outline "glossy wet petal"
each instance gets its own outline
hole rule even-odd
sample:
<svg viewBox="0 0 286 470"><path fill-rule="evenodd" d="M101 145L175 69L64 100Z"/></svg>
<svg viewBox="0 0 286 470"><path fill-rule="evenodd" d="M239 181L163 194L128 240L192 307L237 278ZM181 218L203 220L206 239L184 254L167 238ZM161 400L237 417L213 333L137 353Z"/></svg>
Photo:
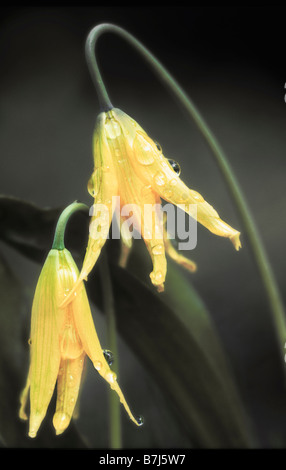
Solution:
<svg viewBox="0 0 286 470"><path fill-rule="evenodd" d="M132 421L138 424L136 419L133 415L117 382L117 379L115 374L110 368L104 356L103 351L96 332L90 308L85 289L84 287L78 294L76 299L71 303L76 327L85 351L93 363L94 367L103 378L109 383L111 388L117 393L121 402Z"/></svg>
<svg viewBox="0 0 286 470"><path fill-rule="evenodd" d="M56 411L53 418L53 423L57 435L62 433L69 425L73 415L79 392L84 362L85 353L83 352L78 357L72 358L62 359L60 364L57 382L57 396Z"/></svg>
<svg viewBox="0 0 286 470"><path fill-rule="evenodd" d="M184 184L174 166L168 159L164 157L161 147L158 148L156 144L144 131L139 125L135 133L135 137L132 145L133 153L130 158L135 172L140 179L163 199L175 205L183 207L190 216L194 216L192 205L196 205L196 219L214 234L224 237L229 238L237 251L241 246L239 238L240 233L222 220L216 210L197 192L189 188Z"/></svg>
<svg viewBox="0 0 286 470"><path fill-rule="evenodd" d="M57 289L58 283L57 273L60 268L59 256L57 250L51 250L44 265L37 285L32 308L31 331L30 341L31 345L31 356L29 377L30 383L30 422L29 433L30 437L35 437L42 421L46 414L47 408L52 397L59 369L60 359L59 333L61 329L63 320L63 312L58 312L58 301L59 301Z"/></svg>

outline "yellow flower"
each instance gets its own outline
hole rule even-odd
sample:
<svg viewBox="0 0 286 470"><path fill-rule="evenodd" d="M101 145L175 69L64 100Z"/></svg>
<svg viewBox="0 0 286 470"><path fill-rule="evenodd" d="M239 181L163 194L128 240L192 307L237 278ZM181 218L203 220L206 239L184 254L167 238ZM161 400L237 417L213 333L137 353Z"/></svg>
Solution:
<svg viewBox="0 0 286 470"><path fill-rule="evenodd" d="M21 419L28 419L25 409L30 394L30 408L29 437L35 437L46 412L57 382L57 394L56 411L53 418L53 424L57 434L61 434L68 426L75 412L75 406L78 398L84 361L87 354L95 368L117 393L129 416L136 424L140 424L133 416L117 382L116 375L110 368L105 358L94 325L89 304L84 286L75 292L73 300L64 308L58 307L72 289L78 278L79 272L70 252L65 249L51 249L41 272L37 285L33 302L32 311L30 341L30 366L26 385L21 395L20 401L21 405L19 413Z"/></svg>
<svg viewBox="0 0 286 470"><path fill-rule="evenodd" d="M115 209L111 199L115 196L120 196L120 208L128 205L136 226L141 227L141 233L151 257L153 264L153 270L150 275L152 283L156 286L159 291L163 291L167 266L165 252L193 272L196 268L195 264L183 256L176 253L167 238L162 217L155 211L153 218L144 216L144 206L157 207L161 205L161 199L182 208L213 233L230 239L237 251L240 247L239 232L220 219L219 215L211 205L197 192L187 187L179 177L179 167L177 163L164 157L161 147L151 139L138 123L118 108L113 108L109 111L100 113L97 119L93 140L94 160L94 171L88 185L88 190L93 197L96 207L102 206L101 210L92 215L88 245L80 276L74 291L82 280L86 279L95 264L108 235L112 217ZM121 231L123 241L128 249L129 238ZM121 214L117 215L118 220L124 219ZM194 204L197 212L194 214Z"/></svg>

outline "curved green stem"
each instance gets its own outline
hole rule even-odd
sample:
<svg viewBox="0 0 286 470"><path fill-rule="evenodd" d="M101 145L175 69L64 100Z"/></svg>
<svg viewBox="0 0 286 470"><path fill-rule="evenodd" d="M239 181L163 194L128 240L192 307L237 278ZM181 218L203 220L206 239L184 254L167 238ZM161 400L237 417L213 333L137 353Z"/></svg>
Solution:
<svg viewBox="0 0 286 470"><path fill-rule="evenodd" d="M56 226L52 249L62 250L65 248L64 239L66 226L69 219L75 212L80 210L89 211L89 209L87 205L82 203L77 203L79 202L75 201L64 209L59 218Z"/></svg>
<svg viewBox="0 0 286 470"><path fill-rule="evenodd" d="M85 46L85 51L86 59L93 82L97 92L100 107L102 112L106 112L113 108L113 106L109 98L106 88L102 79L101 74L97 62L95 53L95 49L96 43L99 37L106 29L107 25L103 24L96 27L92 29L87 38Z"/></svg>
<svg viewBox="0 0 286 470"><path fill-rule="evenodd" d="M116 320L112 287L107 256L105 249L103 249L101 255L101 261L99 264L102 288L104 311L106 315L107 327L107 339L108 347L112 352L116 359L113 368L113 369L117 376L119 371L118 360L118 352L116 330ZM120 402L116 394L111 390L109 390L109 414L110 418L109 427L109 435L110 447L113 449L120 449L122 445L120 411Z"/></svg>
<svg viewBox="0 0 286 470"><path fill-rule="evenodd" d="M210 148L215 158L215 160L223 176L237 209L244 227L245 234L247 235L258 270L268 298L269 303L273 316L276 329L276 333L281 347L281 356L284 360L283 351L286 340L286 332L285 315L281 297L269 262L262 242L252 216L242 192L225 155L218 142L191 100L170 74L151 52L129 33L123 29L115 25L109 24L101 24L92 29L88 36L86 44L86 55L92 77L99 95L100 102L110 110L111 103L101 78L94 56L94 48L99 37L104 33L115 33L124 39L138 51L149 64L158 77L172 92L177 99L183 106L189 115L195 122Z"/></svg>

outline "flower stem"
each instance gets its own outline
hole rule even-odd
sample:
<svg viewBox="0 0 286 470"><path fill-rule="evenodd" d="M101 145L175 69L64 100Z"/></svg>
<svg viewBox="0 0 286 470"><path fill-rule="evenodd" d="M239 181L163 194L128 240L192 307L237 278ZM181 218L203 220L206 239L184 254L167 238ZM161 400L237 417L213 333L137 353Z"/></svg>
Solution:
<svg viewBox="0 0 286 470"><path fill-rule="evenodd" d="M189 115L195 122L210 148L235 204L243 225L245 233L248 238L249 242L260 277L265 289L273 316L276 333L280 345L281 357L284 360L283 352L286 341L286 328L284 308L277 284L253 218L245 199L233 172L221 147L197 109L191 100L179 85L165 68L147 48L129 33L123 29L113 24L104 23L97 26L92 29L89 34L86 43L86 58L90 69L91 75L95 84L101 106L104 109L111 109L112 106L101 77L95 57L94 50L98 38L104 33L108 32L117 34L124 39L138 51L149 64L159 78L172 92L176 98L183 106Z"/></svg>
<svg viewBox="0 0 286 470"><path fill-rule="evenodd" d="M77 203L79 202L75 201L64 209L59 218L56 226L52 249L62 250L65 248L64 239L66 226L69 219L75 212L80 210L89 211L89 209L87 205L82 203Z"/></svg>
<svg viewBox="0 0 286 470"><path fill-rule="evenodd" d="M102 287L103 297L104 311L106 315L107 325L107 341L108 347L114 355L115 359L113 366L113 370L117 376L119 372L118 359L118 352L116 330L116 320L112 287L107 256L104 248L101 254L101 259L99 264ZM115 449L120 449L122 446L120 413L120 402L116 394L111 390L109 390L109 414L110 418L109 427L109 438L110 448Z"/></svg>

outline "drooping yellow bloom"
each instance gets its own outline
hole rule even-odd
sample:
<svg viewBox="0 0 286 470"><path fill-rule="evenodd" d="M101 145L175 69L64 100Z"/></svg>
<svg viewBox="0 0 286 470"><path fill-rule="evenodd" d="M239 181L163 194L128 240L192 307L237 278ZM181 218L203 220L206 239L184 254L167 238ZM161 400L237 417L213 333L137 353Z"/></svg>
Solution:
<svg viewBox="0 0 286 470"><path fill-rule="evenodd" d="M86 279L97 260L108 233L114 209L112 202L112 196L120 196L120 208L128 205L133 219L141 229L141 233L151 257L153 264L153 270L150 275L152 283L161 291L163 290L167 267L165 253L169 254L188 269L195 271L195 264L183 256L176 253L164 234L164 224L156 209L153 217L146 218L145 206L157 207L161 205L161 199L183 208L189 214L213 233L231 240L237 251L240 247L239 232L220 219L219 215L211 205L197 192L187 187L180 178L178 171L178 165L174 162L165 158L159 145L152 140L136 121L117 108L113 108L109 111L100 113L95 128L93 145L94 149L94 171L88 185L89 192L93 195L95 206L102 205L105 209L93 214L90 227L90 233L87 250L78 282L75 289L82 280ZM194 204L197 210L195 216L193 210ZM118 219L125 218L121 213ZM120 232L124 242L124 233Z"/></svg>
<svg viewBox="0 0 286 470"><path fill-rule="evenodd" d="M29 437L35 437L46 412L57 382L57 394L56 411L53 418L53 424L57 434L61 434L68 426L73 416L79 392L84 361L86 354L91 360L95 368L117 393L129 416L137 425L141 424L133 416L117 382L116 374L111 370L105 358L94 325L86 292L84 286L73 294L73 300L64 308L59 307L74 285L78 278L79 273L76 265L68 249L51 249L40 274L33 301L30 340L30 364L26 386L21 395L20 401L21 405L19 414L21 419L28 419L25 408L30 395L30 408Z"/></svg>

